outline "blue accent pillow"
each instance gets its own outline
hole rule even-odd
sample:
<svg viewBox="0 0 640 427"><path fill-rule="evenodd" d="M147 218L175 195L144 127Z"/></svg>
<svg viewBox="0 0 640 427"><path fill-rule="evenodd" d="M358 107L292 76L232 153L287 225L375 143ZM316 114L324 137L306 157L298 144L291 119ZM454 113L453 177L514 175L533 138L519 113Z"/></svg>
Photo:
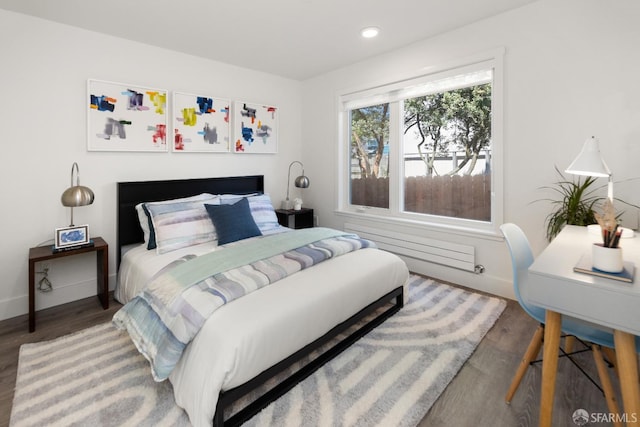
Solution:
<svg viewBox="0 0 640 427"><path fill-rule="evenodd" d="M234 204L213 205L205 204L205 207L212 221L218 237L218 244L225 244L252 237L263 235L253 219L247 198L243 198Z"/></svg>
<svg viewBox="0 0 640 427"><path fill-rule="evenodd" d="M270 198L269 194L236 195L232 194L223 194L218 195L220 204L233 204L243 198L247 198L252 216L262 234L270 234L269 232L280 229L281 227L279 223Z"/></svg>

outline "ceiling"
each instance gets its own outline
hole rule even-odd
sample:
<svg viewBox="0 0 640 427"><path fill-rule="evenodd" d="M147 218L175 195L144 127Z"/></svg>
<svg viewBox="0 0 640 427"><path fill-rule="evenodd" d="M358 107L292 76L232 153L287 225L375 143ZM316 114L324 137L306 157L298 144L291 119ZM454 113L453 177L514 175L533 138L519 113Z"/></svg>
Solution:
<svg viewBox="0 0 640 427"><path fill-rule="evenodd" d="M108 1L86 0L0 0L0 8L172 50L298 80L304 80L359 61L527 4L536 0L241 0L112 0ZM379 36L373 39L363 39L358 32L365 26L378 26L381 30Z"/></svg>

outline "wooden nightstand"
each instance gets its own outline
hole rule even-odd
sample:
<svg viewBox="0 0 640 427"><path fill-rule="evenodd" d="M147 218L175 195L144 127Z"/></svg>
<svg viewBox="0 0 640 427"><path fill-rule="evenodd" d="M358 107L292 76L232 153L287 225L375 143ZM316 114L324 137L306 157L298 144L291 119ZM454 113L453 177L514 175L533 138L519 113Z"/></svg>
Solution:
<svg viewBox="0 0 640 427"><path fill-rule="evenodd" d="M92 252L96 252L97 282L97 295L104 310L109 308L108 270L108 244L100 237L93 237L94 246L85 247L57 252L54 253L51 246L42 246L34 247L29 249L29 332L35 331L35 263L38 262Z"/></svg>
<svg viewBox="0 0 640 427"><path fill-rule="evenodd" d="M314 220L313 209L307 208L303 208L299 210L277 209L275 211L280 225L295 229L310 228L314 226Z"/></svg>

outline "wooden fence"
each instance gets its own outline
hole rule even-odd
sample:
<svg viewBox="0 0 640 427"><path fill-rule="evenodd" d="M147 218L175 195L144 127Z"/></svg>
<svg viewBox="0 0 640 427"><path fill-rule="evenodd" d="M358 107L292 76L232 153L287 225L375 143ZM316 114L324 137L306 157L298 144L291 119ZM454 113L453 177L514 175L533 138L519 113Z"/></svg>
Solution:
<svg viewBox="0 0 640 427"><path fill-rule="evenodd" d="M485 221L490 221L491 215L491 177L488 173L479 175L461 176L457 175L428 177L424 176L405 178L405 211L443 216ZM351 203L357 205L387 208L389 204L389 178L357 178L351 180Z"/></svg>

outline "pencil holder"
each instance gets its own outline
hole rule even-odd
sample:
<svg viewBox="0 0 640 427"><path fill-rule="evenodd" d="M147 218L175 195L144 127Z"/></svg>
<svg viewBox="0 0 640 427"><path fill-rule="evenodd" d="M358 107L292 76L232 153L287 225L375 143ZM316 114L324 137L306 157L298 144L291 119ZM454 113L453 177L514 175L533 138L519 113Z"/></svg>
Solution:
<svg viewBox="0 0 640 427"><path fill-rule="evenodd" d="M592 249L592 267L605 272L614 273L618 273L623 271L624 267L621 247L612 248L603 246L602 244L593 244Z"/></svg>

